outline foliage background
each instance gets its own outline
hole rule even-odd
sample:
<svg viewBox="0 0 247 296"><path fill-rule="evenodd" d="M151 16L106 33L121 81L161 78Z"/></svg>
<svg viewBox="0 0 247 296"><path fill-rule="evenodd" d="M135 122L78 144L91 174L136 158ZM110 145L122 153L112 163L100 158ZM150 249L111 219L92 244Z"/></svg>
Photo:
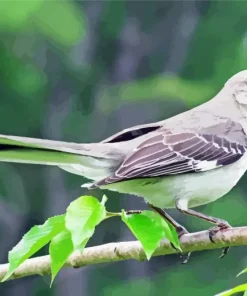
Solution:
<svg viewBox="0 0 247 296"><path fill-rule="evenodd" d="M216 93L230 76L247 67L247 1L123 1L119 0L87 1L60 0L55 1L41 0L6 1L2 0L0 4L0 133L78 142L88 142L99 141L124 128L137 124L161 120L204 102ZM219 251L194 253L188 265L181 265L178 255L159 257L143 263L132 261L91 266L76 270L62 270L50 290L48 277L32 277L0 284L0 294L5 296L16 295L52 296L79 295L90 296L133 295L212 295L244 281L244 277L236 279L235 275L247 265L246 247L233 248L224 260L218 260ZM51 215L63 213L69 202L86 192L79 186L86 181L82 177L70 174L55 167L0 163L0 240L1 244L0 261L4 264L7 260L7 253L33 224L40 224ZM234 226L246 225L246 180L245 176L233 191L225 197L198 210L226 219ZM111 219L99 226L89 245L132 240L132 235L119 219ZM141 198L107 192L109 210L116 211L122 209L145 209L146 205ZM176 210L170 210L171 214L191 231L208 228L209 224L179 214ZM101 197L103 192L93 191L93 195Z"/></svg>

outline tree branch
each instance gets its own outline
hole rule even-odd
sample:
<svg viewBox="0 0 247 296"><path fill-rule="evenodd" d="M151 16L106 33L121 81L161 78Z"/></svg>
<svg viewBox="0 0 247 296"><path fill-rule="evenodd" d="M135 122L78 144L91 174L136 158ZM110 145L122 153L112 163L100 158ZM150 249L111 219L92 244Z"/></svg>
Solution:
<svg viewBox="0 0 247 296"><path fill-rule="evenodd" d="M85 248L82 253L78 252L74 252L70 257L64 267L72 267L77 268L93 264L114 262L131 259L135 259L141 261L145 261L146 257L141 245L138 241L127 242L111 243L93 247ZM219 231L215 236L215 244L209 240L208 231L204 231L183 235L180 241L181 247L184 253L198 251L213 249L229 246L238 246L247 244L247 226ZM26 260L14 273L10 279L15 279L37 274L42 275L46 275L50 274L50 256L42 256L35 258ZM158 256L172 254L176 252L167 240L163 240L155 252L153 256ZM8 271L8 264L2 264L0 267L0 281Z"/></svg>

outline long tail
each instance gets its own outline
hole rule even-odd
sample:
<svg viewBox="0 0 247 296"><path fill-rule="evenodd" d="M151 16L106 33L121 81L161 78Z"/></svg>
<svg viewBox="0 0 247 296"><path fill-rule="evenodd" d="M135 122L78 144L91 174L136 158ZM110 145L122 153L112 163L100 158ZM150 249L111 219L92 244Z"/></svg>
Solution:
<svg viewBox="0 0 247 296"><path fill-rule="evenodd" d="M30 138L13 136L0 135L0 161L10 162L27 163L51 165L56 165L68 171L85 176L90 178L97 179L104 175L108 174L110 169L118 165L118 163L121 159L121 154L117 148L111 143L80 144ZM95 171L98 177L91 177L91 175L95 176Z"/></svg>

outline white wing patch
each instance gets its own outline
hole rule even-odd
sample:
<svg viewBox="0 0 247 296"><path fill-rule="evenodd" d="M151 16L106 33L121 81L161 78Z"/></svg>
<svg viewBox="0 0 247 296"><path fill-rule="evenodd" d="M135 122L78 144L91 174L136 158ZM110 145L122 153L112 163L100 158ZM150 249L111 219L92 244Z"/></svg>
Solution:
<svg viewBox="0 0 247 296"><path fill-rule="evenodd" d="M218 165L217 164L217 160L213 160L215 161L202 161L196 164L195 167L197 170L204 171L211 170L216 168L220 166Z"/></svg>

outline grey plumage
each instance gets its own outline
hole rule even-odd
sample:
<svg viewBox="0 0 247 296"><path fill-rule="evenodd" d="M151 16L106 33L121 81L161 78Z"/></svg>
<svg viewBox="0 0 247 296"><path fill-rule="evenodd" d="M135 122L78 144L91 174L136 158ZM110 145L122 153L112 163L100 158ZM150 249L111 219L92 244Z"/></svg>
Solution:
<svg viewBox="0 0 247 296"><path fill-rule="evenodd" d="M113 175L108 177L101 181L94 184L93 188L100 186L129 179L174 175L185 173L195 173L218 168L218 167L231 164L240 159L246 151L245 146L227 138L227 133L223 136L218 136L214 134L202 134L187 132L174 134L167 130L159 128L146 140L133 150L131 154L127 156L119 168L115 171ZM228 132L228 134L237 125L233 121ZM242 129L242 138L246 136Z"/></svg>
<svg viewBox="0 0 247 296"><path fill-rule="evenodd" d="M186 112L160 122L132 127L108 138L100 143L84 144L69 143L9 136L0 135L0 161L7 161L57 165L66 170L86 177L92 180L93 184L87 185L92 188L97 187L133 194L144 197L147 201L158 207L178 207L185 209L212 201L227 193L237 182L247 168L247 158L246 154L247 144L247 71L242 71L231 78L214 98L206 103Z"/></svg>

